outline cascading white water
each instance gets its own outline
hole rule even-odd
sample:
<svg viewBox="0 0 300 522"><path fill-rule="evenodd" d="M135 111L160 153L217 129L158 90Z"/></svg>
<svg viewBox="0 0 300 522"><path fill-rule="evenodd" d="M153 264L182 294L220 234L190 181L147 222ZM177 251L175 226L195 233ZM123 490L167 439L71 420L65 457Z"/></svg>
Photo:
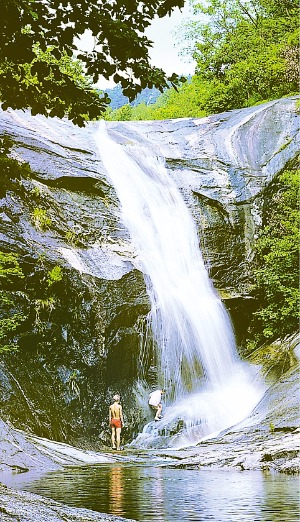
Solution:
<svg viewBox="0 0 300 522"><path fill-rule="evenodd" d="M199 247L195 225L181 194L167 172L162 159L135 145L124 148L110 139L104 126L100 126L95 138L104 165L115 188L120 201L123 221L129 232L143 271L151 304L150 321L158 349L158 365L161 376L160 384L166 388L169 402L174 402L165 411L164 419L160 423L160 432L179 419L184 423L189 440L194 441L210 433L224 428L243 419L260 399L262 388L251 384L252 371L238 360L234 337L229 317L208 276ZM158 433L152 423L139 438L142 444L152 444ZM187 442L181 437L177 444Z"/></svg>

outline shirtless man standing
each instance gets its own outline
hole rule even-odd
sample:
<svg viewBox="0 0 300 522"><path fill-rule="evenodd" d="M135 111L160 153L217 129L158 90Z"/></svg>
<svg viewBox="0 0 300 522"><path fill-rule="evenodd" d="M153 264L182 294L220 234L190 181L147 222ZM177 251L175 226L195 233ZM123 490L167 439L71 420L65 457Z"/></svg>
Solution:
<svg viewBox="0 0 300 522"><path fill-rule="evenodd" d="M113 398L114 402L109 408L109 421L111 428L112 432L111 436L112 444L112 448L115 449L120 450L120 445L121 429L124 424L122 409L122 406L118 403L120 403L120 396L116 394Z"/></svg>

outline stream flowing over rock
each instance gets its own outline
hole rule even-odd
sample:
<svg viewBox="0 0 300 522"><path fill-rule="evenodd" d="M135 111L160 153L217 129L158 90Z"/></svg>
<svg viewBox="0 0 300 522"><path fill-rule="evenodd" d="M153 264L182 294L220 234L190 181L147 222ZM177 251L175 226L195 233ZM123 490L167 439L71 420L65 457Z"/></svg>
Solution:
<svg viewBox="0 0 300 522"><path fill-rule="evenodd" d="M4 179L1 189L0 249L17 253L26 278L26 284L17 286L18 310L29 316L17 333L19 352L3 356L0 365L1 418L38 436L97 449L108 442L107 409L112 394L119 391L126 408L127 440L131 439L149 419L143 408L137 408L134 397L139 393L136 380L143 365L143 378L149 388L156 383L155 357L151 350L151 333L146 337L147 317L150 307L143 276L128 234L120 218L119 202L98 153L94 137L99 122L88 123L85 129L79 129L66 120L50 119L20 111L0 112L0 133L13 139L12 157L29 163L31 174L24 178L13 180ZM203 118L145 122L107 122L110 137L122 145L138 143L165 159L168 172L179 188L195 220L205 262L214 285L219 291L231 315L239 346L241 345L252 310L250 283L253 238L259 228L265 188L279 172L296 158L299 140L299 117L295 111L295 96L248 108ZM56 266L63 268L63 278L49 285L49 272ZM147 362L141 359L141 345L148 342L149 354ZM49 219L46 226L41 219L41 214Z"/></svg>

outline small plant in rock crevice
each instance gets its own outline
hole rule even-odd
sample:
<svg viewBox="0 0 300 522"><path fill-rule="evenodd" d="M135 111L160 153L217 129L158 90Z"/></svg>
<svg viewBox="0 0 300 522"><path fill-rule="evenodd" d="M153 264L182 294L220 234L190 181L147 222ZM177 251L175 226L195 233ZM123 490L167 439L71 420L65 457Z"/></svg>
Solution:
<svg viewBox="0 0 300 522"><path fill-rule="evenodd" d="M53 284L62 280L63 276L63 272L61 267L57 265L49 272L48 273L47 283L48 287L52 286Z"/></svg>
<svg viewBox="0 0 300 522"><path fill-rule="evenodd" d="M47 212L45 209L39 208L35 208L32 213L31 216L34 225L38 230L43 231L50 228L52 224L52 219L47 216Z"/></svg>
<svg viewBox="0 0 300 522"><path fill-rule="evenodd" d="M82 233L73 229L69 229L65 234L65 241L75 247L80 246L81 246L83 241L83 237Z"/></svg>

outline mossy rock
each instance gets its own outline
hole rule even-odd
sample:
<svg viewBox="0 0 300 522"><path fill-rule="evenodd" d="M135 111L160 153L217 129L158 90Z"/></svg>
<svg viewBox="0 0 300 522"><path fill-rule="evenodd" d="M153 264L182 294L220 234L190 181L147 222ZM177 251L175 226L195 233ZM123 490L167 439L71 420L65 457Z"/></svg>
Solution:
<svg viewBox="0 0 300 522"><path fill-rule="evenodd" d="M299 344L299 333L292 335L283 340L278 340L271 344L266 344L260 347L251 353L248 359L252 364L261 366L261 370L264 376L272 381L279 378L297 363L297 357L295 353L295 349Z"/></svg>

